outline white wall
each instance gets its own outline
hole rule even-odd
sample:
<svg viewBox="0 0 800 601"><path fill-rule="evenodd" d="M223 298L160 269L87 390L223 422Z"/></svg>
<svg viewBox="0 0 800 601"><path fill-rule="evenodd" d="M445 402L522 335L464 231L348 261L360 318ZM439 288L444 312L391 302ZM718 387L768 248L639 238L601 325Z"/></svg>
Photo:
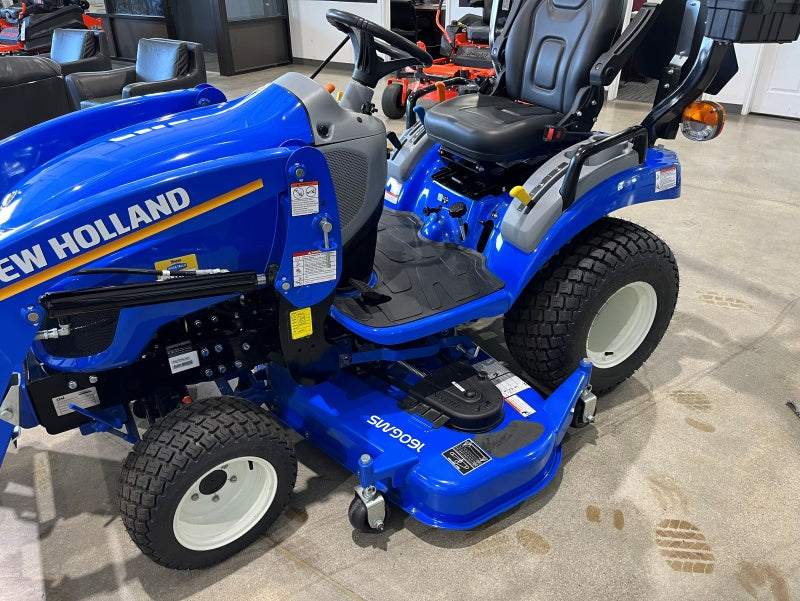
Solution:
<svg viewBox="0 0 800 601"><path fill-rule="evenodd" d="M320 60L325 59L345 35L327 22L325 12L330 8L350 12L389 28L389 0L380 0L376 3L354 2L341 2L322 0L289 0L288 4L293 57L298 58ZM342 50L332 60L340 63L353 63L352 45L348 42Z"/></svg>
<svg viewBox="0 0 800 601"><path fill-rule="evenodd" d="M760 44L735 44L737 58L739 65L739 71L734 77L721 91L717 96L707 96L719 102L742 105L747 104L749 92L756 74L757 61L760 48Z"/></svg>

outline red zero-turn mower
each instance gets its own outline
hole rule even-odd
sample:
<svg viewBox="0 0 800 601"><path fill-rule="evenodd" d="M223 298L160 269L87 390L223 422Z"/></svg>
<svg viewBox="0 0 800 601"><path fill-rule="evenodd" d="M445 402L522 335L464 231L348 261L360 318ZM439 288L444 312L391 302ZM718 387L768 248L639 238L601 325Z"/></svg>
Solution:
<svg viewBox="0 0 800 601"><path fill-rule="evenodd" d="M14 53L33 54L47 52L50 48L54 30L58 28L73 29L102 29L101 20L85 14L90 5L84 0L23 0L11 7L0 9L0 54Z"/></svg>
<svg viewBox="0 0 800 601"><path fill-rule="evenodd" d="M410 92L420 92L416 99L424 98L434 102L440 102L458 95L460 87L473 83L477 84L484 79L494 76L495 72L490 53L490 45L493 4L492 0L484 0L475 6L483 6L482 16L469 14L445 27L441 25L441 13L443 0L440 1L435 20L437 26L442 32L441 54L445 57L434 60L434 64L427 68L409 67L396 73L394 77L387 80L387 86L382 94L381 109L388 118L397 119L405 116L408 97Z"/></svg>

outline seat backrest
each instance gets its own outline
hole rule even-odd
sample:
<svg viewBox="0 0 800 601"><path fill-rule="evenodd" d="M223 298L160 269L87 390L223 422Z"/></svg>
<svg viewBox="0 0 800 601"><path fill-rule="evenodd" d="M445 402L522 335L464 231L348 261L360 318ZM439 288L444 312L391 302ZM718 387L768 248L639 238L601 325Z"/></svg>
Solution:
<svg viewBox="0 0 800 601"><path fill-rule="evenodd" d="M59 65L50 59L44 57L26 56L0 56L0 88L15 86L47 79L60 77L61 71ZM9 110L14 111L13 106Z"/></svg>
<svg viewBox="0 0 800 601"><path fill-rule="evenodd" d="M390 25L392 29L416 30L416 15L413 0L391 0L390 5Z"/></svg>
<svg viewBox="0 0 800 601"><path fill-rule="evenodd" d="M99 40L95 32L89 30L63 29L59 28L54 31L52 40L51 53L51 59L59 63L67 63L94 56L99 53Z"/></svg>
<svg viewBox="0 0 800 601"><path fill-rule="evenodd" d="M175 40L143 38L139 40L137 51L136 66L137 81L144 82L162 81L172 79L186 75L190 69L190 54L187 43Z"/></svg>
<svg viewBox="0 0 800 601"><path fill-rule="evenodd" d="M490 25L493 2L493 0L483 0L482 11L482 19L484 24Z"/></svg>
<svg viewBox="0 0 800 601"><path fill-rule="evenodd" d="M563 113L570 109L580 89L589 85L590 70L597 58L609 49L621 27L625 0L525 0L511 24L507 34L505 50L505 86L510 97Z"/></svg>

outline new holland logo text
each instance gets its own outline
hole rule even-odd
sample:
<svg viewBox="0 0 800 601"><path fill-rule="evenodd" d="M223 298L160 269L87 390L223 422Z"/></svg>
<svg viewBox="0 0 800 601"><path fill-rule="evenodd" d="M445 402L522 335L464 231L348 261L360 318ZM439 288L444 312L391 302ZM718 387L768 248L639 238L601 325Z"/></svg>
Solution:
<svg viewBox="0 0 800 601"><path fill-rule="evenodd" d="M375 415L373 415L367 419L367 422L412 449L419 451L424 447L424 443L404 432L390 423Z"/></svg>
<svg viewBox="0 0 800 601"><path fill-rule="evenodd" d="M0 259L0 282L7 283L38 270L46 268L49 264L64 260L113 239L150 224L187 208L191 201L188 193L182 188L176 188L151 199L128 207L124 210L111 214L50 238L43 244L37 244Z"/></svg>

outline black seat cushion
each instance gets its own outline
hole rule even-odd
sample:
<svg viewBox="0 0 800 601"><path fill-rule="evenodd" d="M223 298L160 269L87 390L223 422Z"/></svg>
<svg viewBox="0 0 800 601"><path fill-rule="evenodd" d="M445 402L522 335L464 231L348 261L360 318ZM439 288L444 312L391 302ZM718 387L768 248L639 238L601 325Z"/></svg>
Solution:
<svg viewBox="0 0 800 601"><path fill-rule="evenodd" d="M490 36L490 25L481 23L467 27L467 39L473 43L488 44Z"/></svg>
<svg viewBox="0 0 800 601"><path fill-rule="evenodd" d="M546 127L557 123L563 115L545 108L512 101L508 98L476 94L466 94L437 104L428 111L425 117L425 127L430 138L459 155L478 161L506 162L528 157L536 146L543 144L543 134Z"/></svg>

